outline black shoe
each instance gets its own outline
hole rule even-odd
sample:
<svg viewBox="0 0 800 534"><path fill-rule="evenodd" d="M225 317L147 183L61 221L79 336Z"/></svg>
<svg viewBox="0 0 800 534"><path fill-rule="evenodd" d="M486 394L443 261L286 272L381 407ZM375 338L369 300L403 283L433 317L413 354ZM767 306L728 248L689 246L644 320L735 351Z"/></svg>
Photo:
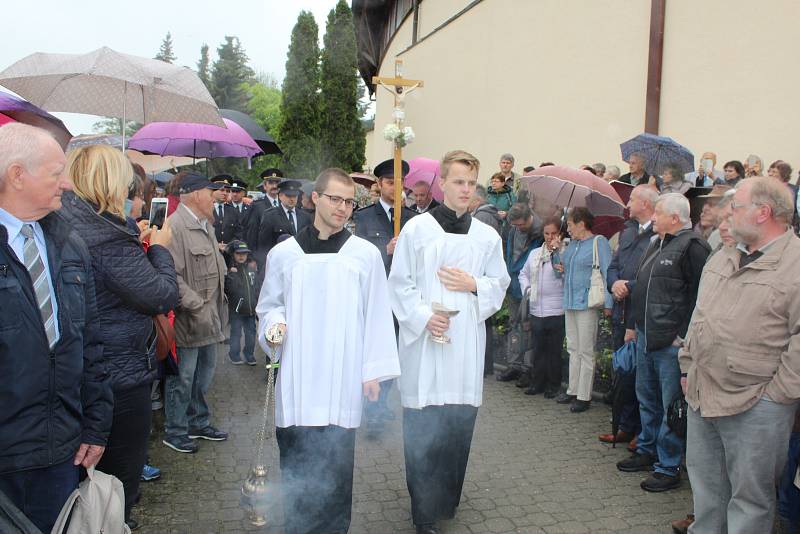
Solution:
<svg viewBox="0 0 800 534"><path fill-rule="evenodd" d="M228 439L228 434L217 429L209 425L206 428L197 430L190 430L188 436L191 439L203 439L213 441L224 441Z"/></svg>
<svg viewBox="0 0 800 534"><path fill-rule="evenodd" d="M590 401L583 401L575 399L571 404L570 409L571 413L580 413L586 411L590 408Z"/></svg>
<svg viewBox="0 0 800 534"><path fill-rule="evenodd" d="M257 363L253 355L252 355L247 356L246 354L245 358L245 362L246 364L251 366L255 366Z"/></svg>
<svg viewBox="0 0 800 534"><path fill-rule="evenodd" d="M616 465L618 469L623 472L627 472L650 471L656 459L650 454L635 452L627 459L619 461Z"/></svg>
<svg viewBox="0 0 800 534"><path fill-rule="evenodd" d="M233 356L235 355L229 354L228 357L229 361L234 365L242 365L244 362L239 355Z"/></svg>
<svg viewBox="0 0 800 534"><path fill-rule="evenodd" d="M521 375L521 371L513 368L510 368L496 376L496 380L502 382L508 382L517 379Z"/></svg>
<svg viewBox="0 0 800 534"><path fill-rule="evenodd" d="M140 526L137 521L131 518L125 521L126 524L131 531L133 531L137 530Z"/></svg>
<svg viewBox="0 0 800 534"><path fill-rule="evenodd" d="M518 378L515 384L516 387L521 388L525 388L530 387L532 383L530 375L527 373L522 373Z"/></svg>
<svg viewBox="0 0 800 534"><path fill-rule="evenodd" d="M558 390L545 390L544 393L544 398L547 399L552 399L556 398L558 394Z"/></svg>
<svg viewBox="0 0 800 534"><path fill-rule="evenodd" d="M196 453L198 449L197 444L188 437L184 436L166 437L161 442L168 447L178 452L185 453Z"/></svg>
<svg viewBox="0 0 800 534"><path fill-rule="evenodd" d="M646 491L651 492L662 492L677 488L680 486L681 479L679 474L671 476L658 472L654 472L645 480L641 482L641 488Z"/></svg>
<svg viewBox="0 0 800 534"><path fill-rule="evenodd" d="M568 393L562 393L556 397L555 401L559 404L571 404L576 398L576 396L567 394Z"/></svg>
<svg viewBox="0 0 800 534"><path fill-rule="evenodd" d="M529 387L524 391L525 395L538 395L545 392L545 388L538 386L532 385Z"/></svg>
<svg viewBox="0 0 800 534"><path fill-rule="evenodd" d="M440 528L435 524L426 524L422 525L416 525L416 534L441 534Z"/></svg>

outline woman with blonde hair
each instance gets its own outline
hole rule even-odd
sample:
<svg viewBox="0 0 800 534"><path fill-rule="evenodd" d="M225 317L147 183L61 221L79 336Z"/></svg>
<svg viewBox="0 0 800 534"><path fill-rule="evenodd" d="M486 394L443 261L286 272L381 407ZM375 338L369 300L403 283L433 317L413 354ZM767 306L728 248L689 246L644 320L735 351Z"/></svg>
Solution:
<svg viewBox="0 0 800 534"><path fill-rule="evenodd" d="M68 154L67 172L73 184L73 192L64 192L60 214L71 223L86 243L91 255L98 313L92 327L103 342L105 363L114 394L114 414L108 444L97 469L115 476L123 482L125 493L125 520L132 529L138 526L130 517L131 507L137 497L151 423L151 387L156 371L154 333L152 316L165 313L177 305L178 289L173 259L166 247L171 237L168 227L150 232L148 252L142 248L139 230L134 220L126 217L125 208L131 187L134 183L134 173L130 161L118 150L102 144L77 148Z"/></svg>

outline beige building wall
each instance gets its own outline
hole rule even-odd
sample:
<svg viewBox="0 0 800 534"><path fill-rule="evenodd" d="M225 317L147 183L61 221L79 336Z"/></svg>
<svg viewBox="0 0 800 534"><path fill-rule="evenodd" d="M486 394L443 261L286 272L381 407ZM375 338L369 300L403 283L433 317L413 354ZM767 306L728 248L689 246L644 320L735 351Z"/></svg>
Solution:
<svg viewBox="0 0 800 534"><path fill-rule="evenodd" d="M403 151L407 159L419 156L438 158L447 150L461 148L473 152L482 162L481 180L485 182L496 169L500 153L511 152L517 157L516 170L547 160L572 166L599 161L618 164L626 172L619 153L619 144L644 130L650 14L650 2L643 0L485 0L433 35L428 33L470 3L465 0L424 0L419 7L419 43L411 48L412 17L408 17L389 46L379 75L393 76L395 56L403 60L405 77L425 80L425 86L406 98L406 121L416 132L416 140ZM800 18L800 1L774 0L758 8L751 0L667 0L660 132L688 146L698 156L707 149L719 153L719 163L753 153L761 155L767 163L780 157L800 165L800 149L793 139L791 125L800 124L800 109L790 96L798 85L800 74L794 67L800 54L792 26ZM391 146L382 136L383 127L391 121L392 95L379 87L377 95L375 130L366 152L369 167L391 156Z"/></svg>

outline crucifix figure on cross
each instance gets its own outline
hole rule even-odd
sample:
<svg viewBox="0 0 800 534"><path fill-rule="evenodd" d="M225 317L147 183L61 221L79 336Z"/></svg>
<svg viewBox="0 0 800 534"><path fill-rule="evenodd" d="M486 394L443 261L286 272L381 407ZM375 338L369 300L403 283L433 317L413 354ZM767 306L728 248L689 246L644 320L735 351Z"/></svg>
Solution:
<svg viewBox="0 0 800 534"><path fill-rule="evenodd" d="M423 81L403 78L402 73L402 60L396 59L395 64L395 77L373 77L372 82L382 87L392 93L394 100L393 116L395 125L400 133L394 140L394 185L395 189L394 212L401 213L402 207L403 178L402 173L402 146L407 143L403 140L403 124L405 117L405 97L418 88L424 86ZM401 217L396 217L394 221L394 236L399 235L400 229Z"/></svg>

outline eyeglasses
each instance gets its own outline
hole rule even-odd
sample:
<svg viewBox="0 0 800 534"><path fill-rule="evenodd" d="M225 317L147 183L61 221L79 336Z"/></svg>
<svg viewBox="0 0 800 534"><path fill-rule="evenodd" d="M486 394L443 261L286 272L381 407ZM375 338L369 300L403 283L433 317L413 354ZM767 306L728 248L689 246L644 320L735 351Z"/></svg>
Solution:
<svg viewBox="0 0 800 534"><path fill-rule="evenodd" d="M741 204L734 201L732 201L731 204L731 209L734 210L742 208L749 207L759 206L764 205L761 203L756 203L752 202L746 203L741 203Z"/></svg>
<svg viewBox="0 0 800 534"><path fill-rule="evenodd" d="M349 209L353 209L356 205L356 199L347 199L337 196L333 196L328 194L322 193L322 197L323 196L327 197L334 206L334 207L338 207L344 203L345 207Z"/></svg>

